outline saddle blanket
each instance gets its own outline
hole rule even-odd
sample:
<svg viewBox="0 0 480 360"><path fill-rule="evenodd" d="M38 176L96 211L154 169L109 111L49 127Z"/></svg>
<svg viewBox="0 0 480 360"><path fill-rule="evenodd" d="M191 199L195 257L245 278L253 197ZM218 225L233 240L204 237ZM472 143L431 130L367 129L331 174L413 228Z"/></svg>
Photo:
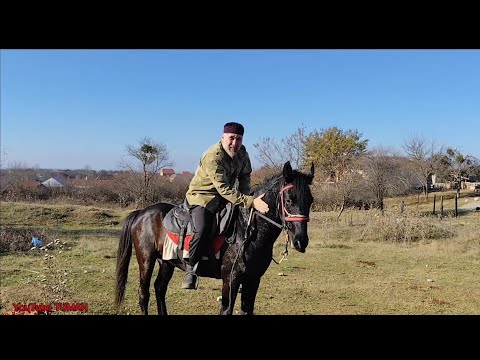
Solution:
<svg viewBox="0 0 480 360"><path fill-rule="evenodd" d="M165 260L172 260L181 258L186 259L189 258L189 252L190 242L192 238L192 234L186 234L184 241L184 247L181 251L181 257L179 255L178 240L179 242L179 235L174 233L168 230L164 240L162 259ZM220 250L225 240L225 235L219 235L214 238L212 245L216 260L220 258Z"/></svg>

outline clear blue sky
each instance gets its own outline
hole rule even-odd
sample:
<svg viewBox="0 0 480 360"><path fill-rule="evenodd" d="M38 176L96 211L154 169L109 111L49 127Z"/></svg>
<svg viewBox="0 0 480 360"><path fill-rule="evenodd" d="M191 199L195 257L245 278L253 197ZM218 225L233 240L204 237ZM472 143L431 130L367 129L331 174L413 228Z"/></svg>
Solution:
<svg viewBox="0 0 480 360"><path fill-rule="evenodd" d="M358 130L369 143L370 148L378 145L391 146L401 151L404 139L416 134L420 134L441 144L458 148L465 155L480 157L480 50L1 50L1 150L7 154L4 166L21 165L45 168L96 169L116 169L125 154L125 145L137 145L140 139L147 137L165 145L169 151L176 171L194 171L202 152L221 138L224 122L237 121L245 125L244 143L251 156L254 167L258 166L253 145L263 137L269 136L279 140L294 133L303 124L308 132L334 126L344 130Z"/></svg>

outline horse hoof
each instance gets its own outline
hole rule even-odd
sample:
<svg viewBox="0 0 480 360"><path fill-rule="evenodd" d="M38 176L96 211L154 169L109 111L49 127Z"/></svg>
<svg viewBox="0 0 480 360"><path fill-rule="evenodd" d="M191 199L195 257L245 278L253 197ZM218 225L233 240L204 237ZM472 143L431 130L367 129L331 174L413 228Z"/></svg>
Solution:
<svg viewBox="0 0 480 360"><path fill-rule="evenodd" d="M196 290L198 287L198 276L195 274L190 272L186 274L182 282L182 286L181 284L182 289L191 289Z"/></svg>

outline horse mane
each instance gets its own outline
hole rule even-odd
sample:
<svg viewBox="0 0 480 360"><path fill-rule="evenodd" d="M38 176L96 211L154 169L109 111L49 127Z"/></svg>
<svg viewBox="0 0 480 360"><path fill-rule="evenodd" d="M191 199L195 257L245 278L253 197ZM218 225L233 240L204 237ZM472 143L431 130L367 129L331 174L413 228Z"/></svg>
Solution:
<svg viewBox="0 0 480 360"><path fill-rule="evenodd" d="M312 177L310 174L306 174L300 171L296 170L292 170L293 181L290 183L294 185L293 189L299 203L303 203L305 201L305 197L309 195L311 196L311 193L303 191L301 190L309 187L308 186L312 181ZM279 180L283 178L283 173L273 175L266 179L262 182L254 187L254 191L253 193L255 197L270 190L274 186L278 183Z"/></svg>
<svg viewBox="0 0 480 360"><path fill-rule="evenodd" d="M254 186L254 189L253 194L255 197L267 191L275 185L283 176L283 174L275 174L266 179L262 182L261 183Z"/></svg>

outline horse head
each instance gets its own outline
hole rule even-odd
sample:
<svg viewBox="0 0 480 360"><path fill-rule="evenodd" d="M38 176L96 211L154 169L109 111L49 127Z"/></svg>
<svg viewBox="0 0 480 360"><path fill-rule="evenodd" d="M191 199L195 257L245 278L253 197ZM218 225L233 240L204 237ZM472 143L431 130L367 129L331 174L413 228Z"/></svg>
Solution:
<svg viewBox="0 0 480 360"><path fill-rule="evenodd" d="M307 224L309 217L310 208L313 202L313 197L310 188L314 174L314 166L312 162L309 175L292 169L290 162L285 162L283 169L283 174L284 182L280 190L280 200L281 216L283 224L286 229L292 245L297 251L304 253L309 241L307 230Z"/></svg>
<svg viewBox="0 0 480 360"><path fill-rule="evenodd" d="M265 193L264 201L268 202L270 210L266 215L256 214L277 227L286 231L289 240L292 246L298 251L304 253L309 241L307 230L307 223L309 219L310 208L313 202L313 197L310 188L314 174L314 164L311 165L310 173L306 174L297 170L293 170L289 162L285 162L282 173L269 180L261 187L257 189L256 194Z"/></svg>

